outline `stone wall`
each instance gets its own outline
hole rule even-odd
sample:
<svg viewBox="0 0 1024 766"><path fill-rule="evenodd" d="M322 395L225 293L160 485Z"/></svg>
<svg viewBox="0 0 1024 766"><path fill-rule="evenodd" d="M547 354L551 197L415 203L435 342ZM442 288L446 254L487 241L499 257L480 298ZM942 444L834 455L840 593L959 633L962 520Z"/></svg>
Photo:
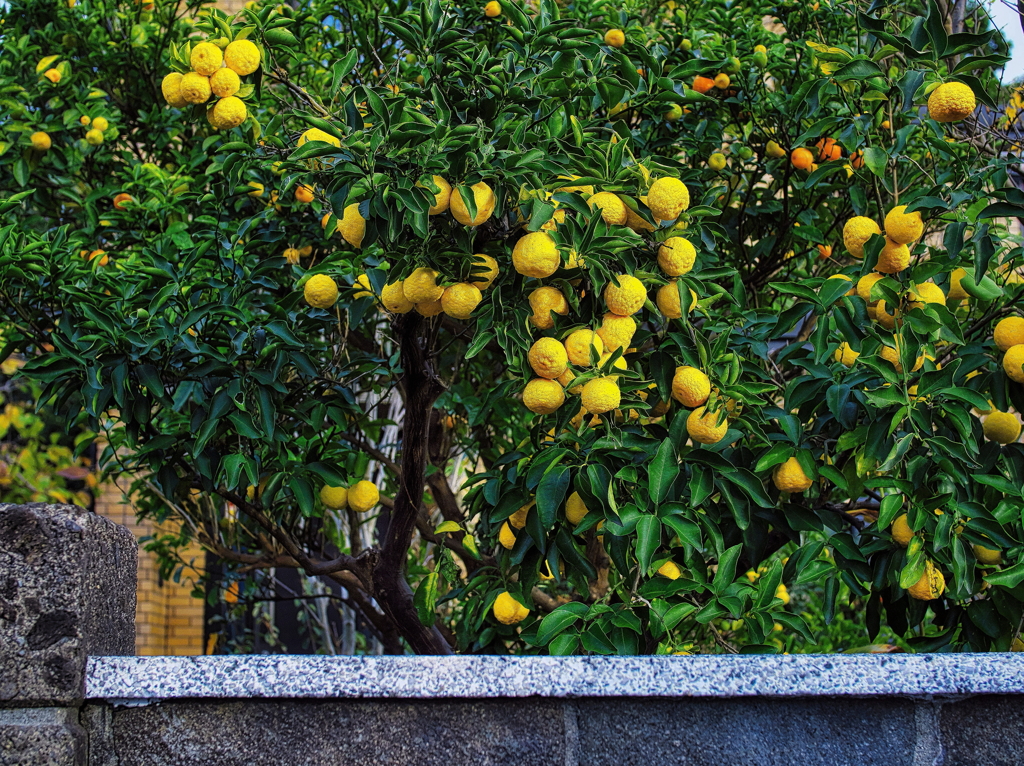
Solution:
<svg viewBox="0 0 1024 766"><path fill-rule="evenodd" d="M139 549L137 579L137 608L135 622L135 653L141 655L192 655L204 653L204 601L192 596L192 583L199 573L205 559L205 552L197 543L181 551L186 566L179 582L160 579L156 554ZM135 509L115 484L104 484L96 500L95 508L97 513L128 529L137 540L171 530L159 526L151 520L138 521Z"/></svg>
<svg viewBox="0 0 1024 766"><path fill-rule="evenodd" d="M0 766L365 766L462 766L606 766L887 765L999 766L1024 763L1024 656L1018 654L599 657L338 657L296 656L134 657L135 540L128 531L95 514L67 506L0 504Z"/></svg>

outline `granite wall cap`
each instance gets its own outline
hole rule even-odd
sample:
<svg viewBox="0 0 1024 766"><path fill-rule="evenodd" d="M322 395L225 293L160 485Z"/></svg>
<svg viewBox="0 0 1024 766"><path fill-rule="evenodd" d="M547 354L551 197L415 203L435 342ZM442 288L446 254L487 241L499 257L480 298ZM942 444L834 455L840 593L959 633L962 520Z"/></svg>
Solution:
<svg viewBox="0 0 1024 766"><path fill-rule="evenodd" d="M1024 693L1024 654L988 653L980 654L802 655L771 656L735 655L616 657L457 656L453 657L332 657L283 655L176 657L90 657L87 670L86 697L121 704L137 704L166 699L199 698L386 698L399 699L537 697L572 698L599 697L856 697L889 696L915 697Z"/></svg>

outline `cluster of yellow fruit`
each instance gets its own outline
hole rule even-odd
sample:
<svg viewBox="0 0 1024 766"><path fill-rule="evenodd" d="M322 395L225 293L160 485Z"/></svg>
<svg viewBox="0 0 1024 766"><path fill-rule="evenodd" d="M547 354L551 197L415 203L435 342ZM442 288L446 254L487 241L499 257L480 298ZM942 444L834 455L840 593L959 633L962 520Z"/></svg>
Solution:
<svg viewBox="0 0 1024 766"><path fill-rule="evenodd" d="M340 486L336 487L325 485L320 489L320 499L325 507L332 510L342 510L349 509L359 513L365 513L374 508L380 501L379 489L374 483L367 480L360 480L348 488Z"/></svg>
<svg viewBox="0 0 1024 766"><path fill-rule="evenodd" d="M403 314L414 310L427 318L443 313L453 318L468 320L482 300L482 292L490 287L500 271L497 260L487 254L474 254L469 257L472 274L464 281L437 281L442 277L437 271L428 267L417 267L407 278L385 284L379 297L384 309L393 314ZM428 211L428 215L438 215L450 211L458 222L468 226L478 226L490 219L495 207L495 199L492 189L484 182L471 186L477 213L472 217L462 197L444 178L434 175L431 182L438 190ZM358 202L345 206L342 218L336 221L336 230L345 241L357 248L361 247L367 223L359 211ZM325 275L316 275L305 282L304 292L307 303L318 308L329 308L337 300L338 290L336 283ZM340 147L338 139L318 129L310 129L299 139L299 146L310 140L323 141ZM356 298L373 296L373 291L366 273L356 279ZM322 220L323 227L329 226L331 216L329 212Z"/></svg>
<svg viewBox="0 0 1024 766"><path fill-rule="evenodd" d="M577 369L601 370L619 348L627 352L637 327L634 317L644 306L649 295L643 282L632 274L619 274L604 288L603 297L607 309L597 329L578 328L568 332L562 340L546 335L532 345L527 358L536 376L525 385L522 401L530 411L543 415L552 414L565 403L565 392L580 396L580 409L573 423L578 424L586 413L596 417L617 410L622 399L617 374L602 374L576 386ZM701 371L684 365L677 370L673 384L673 397L694 410L687 419L688 432L695 441L710 445L723 439L728 428L725 410L705 407L711 394L710 379ZM665 318L681 318L682 305L677 278L692 271L697 251L687 238L672 235L659 246L657 263L669 281L657 290L654 301ZM524 235L515 245L512 256L514 269L526 277L545 279L554 275L564 264L553 237L544 229ZM678 178L664 177L654 180L646 197L640 197L658 222L674 222L689 206L689 191ZM591 191L587 205L599 212L609 226L627 226L637 231L649 231L654 228L630 209L617 194L606 192L592 193L592 187L566 187L558 191ZM553 286L544 285L534 288L527 297L533 313L529 322L540 331L554 329L553 314L568 315L569 303L562 291ZM571 269L586 266L572 251L564 267ZM620 355L613 367L628 370L627 362ZM663 415L668 403L660 403L651 413ZM690 312L699 297L690 289ZM640 392L640 399L647 399L647 392Z"/></svg>
<svg viewBox="0 0 1024 766"><path fill-rule="evenodd" d="M227 44L223 51L217 44L210 42L201 42L192 47L189 62L193 70L185 74L172 72L165 76L161 85L164 98L169 105L179 108L192 104L205 104L215 95L217 99L207 110L206 116L211 126L216 129L232 129L241 124L247 117L247 109L244 102L236 95L241 87L241 77L252 74L260 67L261 55L259 48L250 40L240 39Z"/></svg>
<svg viewBox="0 0 1024 766"><path fill-rule="evenodd" d="M1001 319L994 328L993 339L997 348L1003 352L1002 367L1008 378L1019 384L1024 384L1024 317L1012 316ZM1020 436L1022 428L1018 415L1011 411L1004 412L993 408L987 411L983 424L985 436L991 440L1003 444L1009 444L1017 441Z"/></svg>

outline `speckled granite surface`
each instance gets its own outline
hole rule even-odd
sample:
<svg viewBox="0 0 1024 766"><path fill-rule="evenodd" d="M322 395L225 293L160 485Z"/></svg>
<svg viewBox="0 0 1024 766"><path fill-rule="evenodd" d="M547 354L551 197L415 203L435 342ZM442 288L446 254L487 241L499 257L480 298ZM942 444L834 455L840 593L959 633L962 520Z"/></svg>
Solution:
<svg viewBox="0 0 1024 766"><path fill-rule="evenodd" d="M193 657L91 657L88 664L86 698L126 702L182 698L392 698L597 697L673 697L910 696L1024 693L1024 654L995 654L723 656L580 658L470 656L442 658L401 657L235 656Z"/></svg>

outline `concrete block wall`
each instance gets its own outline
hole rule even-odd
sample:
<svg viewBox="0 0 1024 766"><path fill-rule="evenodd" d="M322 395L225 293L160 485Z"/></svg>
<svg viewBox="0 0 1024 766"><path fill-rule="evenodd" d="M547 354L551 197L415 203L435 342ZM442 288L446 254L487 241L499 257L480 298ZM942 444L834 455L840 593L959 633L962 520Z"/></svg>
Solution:
<svg viewBox="0 0 1024 766"><path fill-rule="evenodd" d="M835 766L876 764L918 766L1008 766L1024 762L1024 656L1018 654L587 657L470 656L452 657L192 656L134 657L135 540L129 531L95 514L70 506L0 504L0 765L5 766L347 766L454 766L464 764L491 766Z"/></svg>

